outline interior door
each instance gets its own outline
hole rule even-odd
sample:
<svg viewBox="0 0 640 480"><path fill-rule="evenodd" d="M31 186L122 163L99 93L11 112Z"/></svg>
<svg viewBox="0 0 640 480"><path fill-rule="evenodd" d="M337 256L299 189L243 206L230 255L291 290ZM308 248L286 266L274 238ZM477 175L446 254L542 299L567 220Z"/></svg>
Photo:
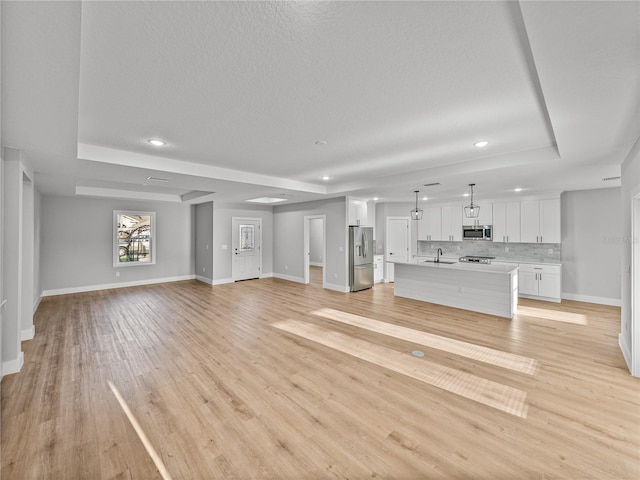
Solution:
<svg viewBox="0 0 640 480"><path fill-rule="evenodd" d="M394 271L393 262L408 262L409 258L409 218L387 218L387 247L386 251L387 271L387 282L394 282Z"/></svg>
<svg viewBox="0 0 640 480"><path fill-rule="evenodd" d="M259 278L261 269L261 244L260 219L250 219L234 218L232 221L232 244L233 248L232 269L232 276L234 281L238 281Z"/></svg>

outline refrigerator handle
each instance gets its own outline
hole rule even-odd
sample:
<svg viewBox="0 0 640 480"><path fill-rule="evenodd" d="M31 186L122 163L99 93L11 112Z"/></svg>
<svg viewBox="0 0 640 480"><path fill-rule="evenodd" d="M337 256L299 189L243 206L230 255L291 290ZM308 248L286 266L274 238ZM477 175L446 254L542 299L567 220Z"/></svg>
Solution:
<svg viewBox="0 0 640 480"><path fill-rule="evenodd" d="M363 237L364 249L364 253L363 258L367 259L368 249L368 245L366 231L363 231Z"/></svg>

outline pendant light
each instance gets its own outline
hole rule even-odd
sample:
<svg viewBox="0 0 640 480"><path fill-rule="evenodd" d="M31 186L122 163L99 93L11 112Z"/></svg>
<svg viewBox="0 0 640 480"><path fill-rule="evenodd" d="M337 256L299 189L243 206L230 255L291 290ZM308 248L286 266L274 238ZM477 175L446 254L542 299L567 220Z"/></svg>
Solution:
<svg viewBox="0 0 640 480"><path fill-rule="evenodd" d="M471 191L470 195L471 197L471 204L464 207L465 217L468 218L478 218L480 210L480 208L478 205L474 205L473 200L473 188L476 184L469 184Z"/></svg>
<svg viewBox="0 0 640 480"><path fill-rule="evenodd" d="M423 210L418 208L418 195L419 191L413 191L415 192L416 200L416 204L415 209L411 210L411 219L414 220L421 220L423 216Z"/></svg>

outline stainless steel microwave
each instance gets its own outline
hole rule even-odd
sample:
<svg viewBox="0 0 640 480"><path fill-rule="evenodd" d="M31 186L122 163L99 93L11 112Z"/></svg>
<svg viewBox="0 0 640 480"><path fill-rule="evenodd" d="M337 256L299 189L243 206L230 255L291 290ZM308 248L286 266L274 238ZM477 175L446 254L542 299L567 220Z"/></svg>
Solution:
<svg viewBox="0 0 640 480"><path fill-rule="evenodd" d="M463 230L462 235L463 240L483 240L492 241L492 225L476 225L474 226L463 226Z"/></svg>

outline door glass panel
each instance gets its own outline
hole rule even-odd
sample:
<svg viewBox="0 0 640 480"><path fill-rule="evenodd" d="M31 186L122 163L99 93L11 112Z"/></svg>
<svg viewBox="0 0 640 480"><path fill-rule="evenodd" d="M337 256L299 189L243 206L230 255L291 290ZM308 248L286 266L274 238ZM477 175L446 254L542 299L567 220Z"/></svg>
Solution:
<svg viewBox="0 0 640 480"><path fill-rule="evenodd" d="M242 223L239 227L239 251L245 251L243 252L253 251L255 248L255 225L242 225Z"/></svg>

